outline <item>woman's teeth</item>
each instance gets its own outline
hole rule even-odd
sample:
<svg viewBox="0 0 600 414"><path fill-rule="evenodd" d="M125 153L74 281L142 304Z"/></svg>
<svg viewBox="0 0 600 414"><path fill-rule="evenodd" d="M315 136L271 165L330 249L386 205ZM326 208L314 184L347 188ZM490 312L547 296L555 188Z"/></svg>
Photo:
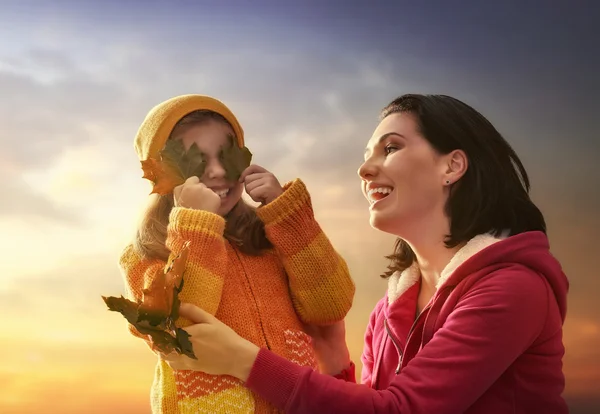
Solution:
<svg viewBox="0 0 600 414"><path fill-rule="evenodd" d="M371 202L374 202L379 200L385 197L391 193L393 189L390 187L379 187L377 188L373 188L368 190L368 196Z"/></svg>

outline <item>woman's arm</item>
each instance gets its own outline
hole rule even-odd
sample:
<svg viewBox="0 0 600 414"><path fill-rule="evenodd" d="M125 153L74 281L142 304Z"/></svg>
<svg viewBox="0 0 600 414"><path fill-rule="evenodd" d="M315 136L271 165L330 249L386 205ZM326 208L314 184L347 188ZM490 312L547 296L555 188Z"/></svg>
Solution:
<svg viewBox="0 0 600 414"><path fill-rule="evenodd" d="M260 351L247 378L246 386L283 410L290 413L326 413L330 412L359 413L429 413L446 414L463 412L478 399L533 342L539 334L546 319L548 306L548 293L546 284L539 275L519 268L492 275L476 284L463 298L443 326L393 381L388 389L377 391L365 386L342 382L296 365L265 350Z"/></svg>
<svg viewBox="0 0 600 414"><path fill-rule="evenodd" d="M232 375L246 382L246 386L282 410L292 414L341 412L346 413L428 413L447 414L463 412L478 399L533 342L540 332L547 316L549 297L547 285L538 274L519 268L495 272L477 283L462 298L443 326L392 382L388 389L379 391L365 386L342 381L295 364L264 349L260 350L213 317L200 309L182 304L181 312L197 323L188 328L198 361L187 358L187 369L200 370L214 374Z"/></svg>
<svg viewBox="0 0 600 414"><path fill-rule="evenodd" d="M311 336L312 345L318 364L320 373L333 376L336 378L352 382L356 382L355 371L355 367L351 360L345 337L345 321L341 321L333 324L324 326L316 325L309 325L305 326L305 332Z"/></svg>

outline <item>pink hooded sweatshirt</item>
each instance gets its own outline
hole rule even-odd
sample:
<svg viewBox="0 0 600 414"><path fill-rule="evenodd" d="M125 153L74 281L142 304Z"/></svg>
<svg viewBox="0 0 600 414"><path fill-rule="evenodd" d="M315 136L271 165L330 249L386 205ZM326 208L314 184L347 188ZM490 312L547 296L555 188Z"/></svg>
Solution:
<svg viewBox="0 0 600 414"><path fill-rule="evenodd" d="M361 385L317 373L310 369L298 366L266 350L261 350L245 385L288 413L316 413L485 414L567 414L568 409L561 395L564 389L562 327L565 318L568 281L556 259L550 254L547 236L540 232L527 232L501 240L488 235L477 236L467 243L454 257L442 273L436 293L420 315L415 315L420 276L415 266L389 278L388 295L378 303L371 316L365 337Z"/></svg>

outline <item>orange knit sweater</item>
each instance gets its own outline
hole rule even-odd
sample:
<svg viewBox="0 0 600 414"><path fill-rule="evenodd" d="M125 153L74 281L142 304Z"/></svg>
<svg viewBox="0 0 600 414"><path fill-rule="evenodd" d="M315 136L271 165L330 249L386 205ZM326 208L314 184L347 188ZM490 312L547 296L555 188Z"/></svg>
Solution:
<svg viewBox="0 0 600 414"><path fill-rule="evenodd" d="M303 332L302 322L313 324L326 324L342 320L350 310L355 290L345 262L337 253L315 220L309 194L301 180L298 179L284 186L284 194L269 204L257 209L258 216L265 224L266 233L275 248L257 257L243 254L223 237L225 222L222 217L208 212L176 207L171 212L166 246L176 255L185 241L190 240L190 251L184 276L185 281L180 297L183 302L190 302L213 314L243 337L300 365L316 367L309 336ZM159 359L151 394L152 413L273 413L277 411L261 398L247 390L239 380L226 376L215 376L193 371L174 371ZM120 257L120 265L124 275L129 299L140 300L142 289L149 278L163 269L166 263L159 260L142 260L129 245ZM190 323L180 318L178 326L186 326ZM139 335L130 325L130 332Z"/></svg>

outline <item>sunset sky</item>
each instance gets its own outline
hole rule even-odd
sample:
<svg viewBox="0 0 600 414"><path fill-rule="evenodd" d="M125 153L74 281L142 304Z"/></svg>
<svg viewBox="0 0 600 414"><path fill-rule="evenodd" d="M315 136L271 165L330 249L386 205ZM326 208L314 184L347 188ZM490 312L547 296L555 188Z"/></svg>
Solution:
<svg viewBox="0 0 600 414"><path fill-rule="evenodd" d="M115 261L132 234L139 210L149 191L133 149L133 137L149 108L178 94L196 93L212 95L224 101L236 113L246 132L246 144L254 154L254 161L273 171L282 182L301 176L311 192L317 218L348 263L357 286L357 297L347 321L349 347L358 363L363 333L372 307L385 292L387 284L378 276L387 264L383 256L391 252L394 238L371 229L356 173L366 142L376 125L378 111L393 98L407 92L450 94L472 105L485 114L517 150L530 174L533 197L546 215L552 249L571 280L569 310L564 332L566 395L574 414L600 412L600 249L594 238L600 231L600 132L598 127L600 55L598 50L600 7L591 1L558 2L480 1L375 2L369 6L347 1L270 1L102 1L21 1L0 1L0 206L0 316L0 412L8 414L37 413L147 413L155 358L142 341L128 334L123 317L107 311L100 296L123 294L123 283Z"/></svg>

